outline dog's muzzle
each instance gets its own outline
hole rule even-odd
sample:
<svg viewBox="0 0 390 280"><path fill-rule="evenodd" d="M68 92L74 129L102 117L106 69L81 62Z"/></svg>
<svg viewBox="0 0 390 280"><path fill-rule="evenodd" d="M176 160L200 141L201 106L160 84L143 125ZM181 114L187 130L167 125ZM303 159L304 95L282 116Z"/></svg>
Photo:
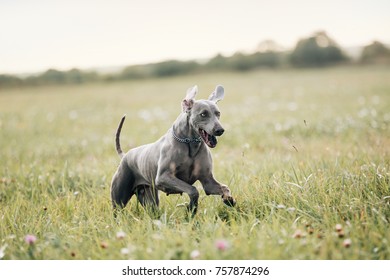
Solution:
<svg viewBox="0 0 390 280"><path fill-rule="evenodd" d="M215 130L213 134L210 134L205 131L206 130L200 129L199 128L199 133L202 139L205 143L205 144L211 148L215 148L218 142L216 136L220 136L224 133L224 129L222 128Z"/></svg>

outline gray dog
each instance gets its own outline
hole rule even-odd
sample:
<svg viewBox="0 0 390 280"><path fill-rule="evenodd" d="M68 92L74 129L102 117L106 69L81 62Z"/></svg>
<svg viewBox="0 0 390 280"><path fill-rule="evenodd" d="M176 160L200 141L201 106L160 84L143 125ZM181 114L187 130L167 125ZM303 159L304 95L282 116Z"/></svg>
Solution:
<svg viewBox="0 0 390 280"><path fill-rule="evenodd" d="M225 132L219 120L220 112L216 103L224 98L224 88L218 85L213 93L209 96L208 100L194 100L198 90L197 86L188 89L186 96L182 103L182 112L165 135L155 142L132 149L125 154L121 150L119 139L125 117L122 118L116 133L116 148L121 160L120 164L112 179L111 192L111 197L114 210L118 207L123 208L135 193L140 203L144 206L158 207L159 203L158 190L163 191L168 195L187 193L190 199L188 209L195 215L198 204L199 192L193 185L196 181L200 181L207 195L221 195L224 203L230 206L234 206L235 202L228 187L215 180L212 173L212 157L208 147L213 148L217 145L216 136L220 136Z"/></svg>

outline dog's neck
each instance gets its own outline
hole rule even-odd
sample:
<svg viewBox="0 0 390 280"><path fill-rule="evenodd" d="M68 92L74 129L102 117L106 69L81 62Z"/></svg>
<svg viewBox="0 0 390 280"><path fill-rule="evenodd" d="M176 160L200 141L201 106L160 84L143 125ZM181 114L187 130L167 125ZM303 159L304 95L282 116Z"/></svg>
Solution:
<svg viewBox="0 0 390 280"><path fill-rule="evenodd" d="M182 113L173 124L173 130L176 136L180 138L197 139L200 137L198 133L193 128L191 124L190 123L190 118L189 114L185 113Z"/></svg>
<svg viewBox="0 0 390 280"><path fill-rule="evenodd" d="M178 141L187 144L189 148L189 153L190 157L194 157L199 151L200 147L204 144L200 137L198 133L193 127L190 123L190 115L187 113L182 113L176 120L173 125L172 128L173 137ZM189 139L188 143L178 140L179 139Z"/></svg>

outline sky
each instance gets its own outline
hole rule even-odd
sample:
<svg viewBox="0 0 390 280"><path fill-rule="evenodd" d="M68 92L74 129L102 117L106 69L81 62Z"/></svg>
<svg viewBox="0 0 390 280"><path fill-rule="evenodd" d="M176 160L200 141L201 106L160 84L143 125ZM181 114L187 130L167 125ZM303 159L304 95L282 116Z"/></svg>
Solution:
<svg viewBox="0 0 390 280"><path fill-rule="evenodd" d="M153 0L12 0L0 0L0 73L15 74L39 72L52 68L62 70L74 68L87 69L97 67L109 67L148 63L172 59L188 60L193 59L206 59L218 54L231 55L238 51L251 52L264 40L273 40L282 46L289 49L293 48L299 39L310 36L317 31L323 30L343 47L365 46L375 40L390 44L390 0L296 0L292 1L272 0L241 0L237 1L223 0Z"/></svg>

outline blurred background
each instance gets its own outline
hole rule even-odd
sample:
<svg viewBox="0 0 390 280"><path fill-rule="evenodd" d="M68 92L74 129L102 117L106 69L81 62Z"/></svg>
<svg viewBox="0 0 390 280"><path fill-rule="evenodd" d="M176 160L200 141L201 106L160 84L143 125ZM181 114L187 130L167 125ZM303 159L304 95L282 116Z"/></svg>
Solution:
<svg viewBox="0 0 390 280"><path fill-rule="evenodd" d="M73 84L98 81L109 81L178 75L207 71L246 71L258 68L319 67L343 63L358 65L372 63L389 64L390 22L390 2L385 0L341 1L280 1L245 0L241 1L182 1L178 0L158 1L133 1L115 0L111 1L39 0L1 0L0 5L0 88L48 84Z"/></svg>

